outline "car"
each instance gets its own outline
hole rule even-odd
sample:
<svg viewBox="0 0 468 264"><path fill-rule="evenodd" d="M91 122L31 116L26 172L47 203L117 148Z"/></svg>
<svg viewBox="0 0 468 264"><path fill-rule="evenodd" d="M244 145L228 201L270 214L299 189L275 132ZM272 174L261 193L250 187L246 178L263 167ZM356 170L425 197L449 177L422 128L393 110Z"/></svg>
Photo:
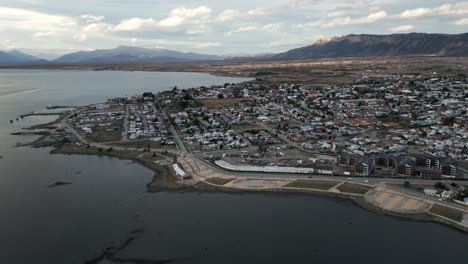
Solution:
<svg viewBox="0 0 468 264"><path fill-rule="evenodd" d="M369 183L369 181L368 180L364 180L365 183Z"/></svg>
<svg viewBox="0 0 468 264"><path fill-rule="evenodd" d="M351 180L353 179L349 177L346 179Z"/></svg>

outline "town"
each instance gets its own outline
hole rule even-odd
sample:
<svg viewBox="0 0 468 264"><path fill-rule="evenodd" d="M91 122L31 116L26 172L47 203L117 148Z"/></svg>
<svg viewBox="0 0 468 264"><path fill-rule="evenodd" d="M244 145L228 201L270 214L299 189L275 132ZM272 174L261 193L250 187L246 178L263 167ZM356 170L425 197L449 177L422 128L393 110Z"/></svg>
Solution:
<svg viewBox="0 0 468 264"><path fill-rule="evenodd" d="M258 80L240 84L184 89L175 88L166 91L154 93L150 92L128 98L113 98L104 103L88 106L71 116L67 121L79 134L91 142L160 149L178 150L203 160L221 169L238 173L259 172L270 172L291 174L351 177L447 180L468 180L468 81L463 75L458 78L438 76L434 71L432 78L423 77L419 74L399 75L375 74L366 71L354 83L346 85L317 85L285 84L275 85ZM448 185L444 193L444 188L424 188L424 194L451 198L464 194L464 189ZM174 169L181 178L189 178L182 168L175 165Z"/></svg>

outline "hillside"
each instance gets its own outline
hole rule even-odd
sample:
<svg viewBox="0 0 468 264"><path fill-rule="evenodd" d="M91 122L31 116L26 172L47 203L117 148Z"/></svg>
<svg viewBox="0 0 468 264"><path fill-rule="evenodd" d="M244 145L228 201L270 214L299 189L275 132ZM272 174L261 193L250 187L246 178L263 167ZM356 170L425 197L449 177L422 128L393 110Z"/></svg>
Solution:
<svg viewBox="0 0 468 264"><path fill-rule="evenodd" d="M468 33L455 35L439 34L412 33L408 34L376 35L349 35L331 38L332 39L322 39L309 46L295 49L273 56L272 59L301 59L324 58L349 57L405 56L412 55L451 56L468 56Z"/></svg>

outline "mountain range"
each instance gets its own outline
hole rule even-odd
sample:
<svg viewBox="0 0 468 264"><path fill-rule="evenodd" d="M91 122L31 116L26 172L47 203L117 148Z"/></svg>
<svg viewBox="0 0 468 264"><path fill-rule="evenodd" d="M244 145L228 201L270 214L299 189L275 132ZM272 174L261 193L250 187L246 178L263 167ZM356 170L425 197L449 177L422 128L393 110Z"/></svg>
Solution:
<svg viewBox="0 0 468 264"><path fill-rule="evenodd" d="M122 46L112 49L103 49L91 51L81 51L67 54L55 60L46 61L16 50L10 51L0 51L0 64L113 64L126 63L130 64L147 63L170 62L205 61L234 60L294 60L320 58L398 56L468 56L468 33L460 34L440 34L410 33L408 34L372 35L363 34L359 35L354 34L326 39L322 39L311 45L276 54L262 54L254 56L221 56L195 53L189 52L187 53L163 49L156 49Z"/></svg>
<svg viewBox="0 0 468 264"><path fill-rule="evenodd" d="M392 56L428 55L429 56L468 56L468 33L454 35L442 34L408 33L408 34L376 35L349 35L336 37L329 39L322 39L309 46L295 49L273 56L272 59L284 60L299 59L325 58L348 57Z"/></svg>
<svg viewBox="0 0 468 264"><path fill-rule="evenodd" d="M32 62L39 61L40 59L30 55L24 53L17 50L13 50L9 51L0 51L0 63L6 64L13 63L19 63Z"/></svg>
<svg viewBox="0 0 468 264"><path fill-rule="evenodd" d="M73 64L88 64L111 63L145 63L160 62L183 61L198 61L221 60L224 58L216 55L199 54L190 52L186 53L163 49L151 49L135 47L121 46L113 49L88 51L81 51L65 55L55 60L56 63Z"/></svg>

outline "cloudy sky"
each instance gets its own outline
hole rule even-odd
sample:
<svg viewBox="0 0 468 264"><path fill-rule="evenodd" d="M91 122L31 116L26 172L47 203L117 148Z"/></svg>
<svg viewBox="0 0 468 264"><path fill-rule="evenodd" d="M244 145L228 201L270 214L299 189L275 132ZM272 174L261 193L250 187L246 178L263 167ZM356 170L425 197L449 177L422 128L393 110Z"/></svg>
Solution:
<svg viewBox="0 0 468 264"><path fill-rule="evenodd" d="M353 33L385 34L411 32L444 33L457 33L468 32L468 1L434 0L239 0L232 1L228 0L79 0L0 0L0 50L15 48L50 58L54 56L74 51L112 48L121 45L171 49L176 50L225 55L253 54L285 51L289 49L310 44L319 39Z"/></svg>

